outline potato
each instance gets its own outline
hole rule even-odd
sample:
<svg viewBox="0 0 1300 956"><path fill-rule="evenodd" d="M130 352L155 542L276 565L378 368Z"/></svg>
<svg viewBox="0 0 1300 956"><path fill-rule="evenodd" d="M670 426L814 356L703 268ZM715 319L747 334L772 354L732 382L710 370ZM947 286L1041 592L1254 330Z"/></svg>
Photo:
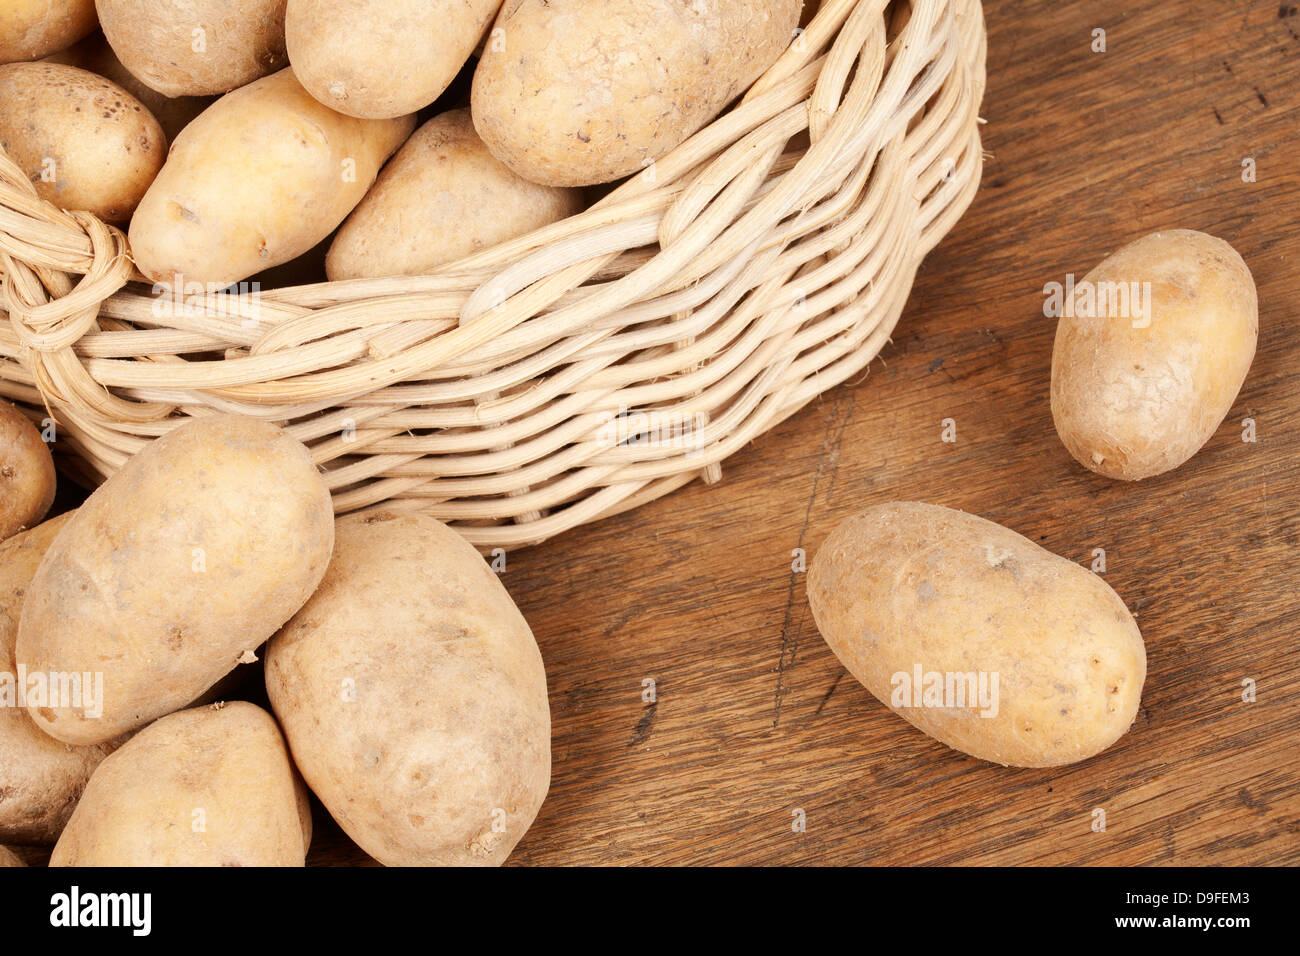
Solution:
<svg viewBox="0 0 1300 956"><path fill-rule="evenodd" d="M284 34L285 0L184 0L178 3L155 0L96 0L100 23L118 58L137 78L156 91L170 97L222 94L282 69L287 61Z"/></svg>
<svg viewBox="0 0 1300 956"><path fill-rule="evenodd" d="M1118 250L1093 269L1076 288L1074 297L1064 296L1052 354L1051 407L1056 429L1067 449L1084 466L1107 477L1136 480L1161 474L1185 462L1209 440L1234 403L1254 357L1258 332L1258 300L1252 276L1244 261L1228 243L1198 231L1172 230L1147 235Z"/></svg>
<svg viewBox="0 0 1300 956"><path fill-rule="evenodd" d="M95 30L97 21L94 0L5 0L0 6L0 64L28 60L34 60L70 46Z"/></svg>
<svg viewBox="0 0 1300 956"><path fill-rule="evenodd" d="M289 0L286 16L286 42L293 69L303 87L324 105L351 116L363 118L391 118L411 113L433 102L448 86L475 49L502 0Z"/></svg>
<svg viewBox="0 0 1300 956"><path fill-rule="evenodd" d="M549 185L574 186L606 182L632 173L667 153L718 115L726 105L742 93L787 49L799 20L802 0L765 0L759 4L735 0L701 0L687 4L670 0L505 0L474 76L471 102L476 129L493 154L525 179Z"/></svg>
<svg viewBox="0 0 1300 956"><path fill-rule="evenodd" d="M0 143L13 161L28 174L39 196L67 210L85 210L111 223L125 223L162 166L167 153L166 138L158 122L140 102L115 83L87 71L57 63L15 63L0 67Z"/></svg>
<svg viewBox="0 0 1300 956"><path fill-rule="evenodd" d="M265 659L268 694L297 765L311 789L354 841L385 865L495 865L504 860L532 822L550 786L550 723L545 673L539 651L528 626L495 575L466 541L430 516L377 512L338 519L335 551L321 588L269 643Z"/></svg>
<svg viewBox="0 0 1300 956"><path fill-rule="evenodd" d="M56 473L49 448L32 422L11 404L0 400L0 542L40 522L53 503L56 490Z"/></svg>
<svg viewBox="0 0 1300 956"><path fill-rule="evenodd" d="M325 263L329 280L388 275L419 275L510 238L516 237L581 211L584 199L581 190L541 186L522 179L493 157L476 134L468 110L452 110L426 122L383 169L374 186L336 234Z"/></svg>
<svg viewBox="0 0 1300 956"><path fill-rule="evenodd" d="M0 845L0 867L23 867L27 864L15 853L7 847Z"/></svg>
<svg viewBox="0 0 1300 956"><path fill-rule="evenodd" d="M42 731L74 745L102 742L184 706L243 661L304 603L320 581L332 547L333 531L330 495L306 448L272 424L232 415L214 415L186 422L139 452L87 499L52 544L35 575L22 611L15 659L29 670L102 678L102 700L89 702L66 693L47 701L29 700L27 709Z"/></svg>
<svg viewBox="0 0 1300 956"><path fill-rule="evenodd" d="M223 96L180 133L164 166L130 222L129 238L135 260L141 271L156 282L224 286L299 256L326 238L361 200L384 162L414 128L414 116L383 120L361 120L343 116L308 96L287 69Z"/></svg>
<svg viewBox="0 0 1300 956"><path fill-rule="evenodd" d="M294 772L282 735L271 716L252 703L238 701L174 713L148 726L104 761L96 771L51 856L50 866L303 866L305 856L304 835L294 783Z"/></svg>
<svg viewBox="0 0 1300 956"><path fill-rule="evenodd" d="M16 843L53 843L64 826L93 770L113 748L107 744L71 748L37 729L17 695L21 677L15 667L13 653L23 601L43 555L72 514L68 512L0 544L0 839Z"/></svg>
<svg viewBox="0 0 1300 956"><path fill-rule="evenodd" d="M983 760L1011 766L1044 767L1077 762L1105 750L1127 731L1137 714L1146 667L1143 638L1123 602L1103 580L1081 566L1049 552L1011 530L969 514L934 505L906 502L877 505L839 525L815 555L807 580L809 603L821 634L847 670L890 709L942 743Z"/></svg>
<svg viewBox="0 0 1300 956"><path fill-rule="evenodd" d="M121 63L102 33L95 33L67 49L44 58L45 62L62 63L97 74L119 85L134 97L157 119L169 143L174 140L179 131L213 101L213 97L186 96L170 97L154 90L137 78Z"/></svg>

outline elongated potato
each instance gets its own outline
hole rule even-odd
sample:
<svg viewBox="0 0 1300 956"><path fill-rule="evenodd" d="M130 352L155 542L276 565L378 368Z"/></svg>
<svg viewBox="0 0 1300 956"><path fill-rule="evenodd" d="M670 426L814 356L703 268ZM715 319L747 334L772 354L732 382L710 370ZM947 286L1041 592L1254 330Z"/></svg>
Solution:
<svg viewBox="0 0 1300 956"><path fill-rule="evenodd" d="M334 536L329 493L307 450L275 425L232 415L214 415L185 423L139 452L87 499L51 545L34 577L22 611L15 659L28 670L83 676L80 698L70 692L42 701L28 698L28 712L43 731L67 743L86 744L108 740L186 705L254 651L308 599L324 573ZM95 695L83 689L94 680Z"/></svg>
<svg viewBox="0 0 1300 956"><path fill-rule="evenodd" d="M107 743L73 748L43 733L31 720L19 694L25 684L14 664L14 649L23 601L42 557L72 513L68 512L43 523L0 544L0 839L13 843L52 843L64 827L89 777L112 748Z"/></svg>
<svg viewBox="0 0 1300 956"><path fill-rule="evenodd" d="M494 155L526 180L549 185L574 186L606 182L629 174L671 150L718 115L726 105L746 90L791 43L803 0L700 0L688 4L671 0L505 0L472 80L472 110L477 131Z"/></svg>
<svg viewBox="0 0 1300 956"><path fill-rule="evenodd" d="M550 772L549 711L542 659L528 626L487 564L460 535L428 516L375 513L338 519L335 551L327 575L315 595L269 643L265 660L268 693L303 778L346 832L367 852L386 865L493 865L503 861L532 822L548 790Z"/></svg>
<svg viewBox="0 0 1300 956"><path fill-rule="evenodd" d="M1148 235L1118 250L1093 269L1076 288L1076 296L1063 302L1052 354L1051 406L1056 429L1067 449L1084 467L1113 478L1139 480L1179 467L1205 445L1231 409L1254 358L1258 333L1258 300L1248 266L1228 243L1197 231L1171 230Z"/></svg>
<svg viewBox="0 0 1300 956"><path fill-rule="evenodd" d="M156 91L140 80L123 65L102 33L95 33L67 49L43 58L45 62L59 63L79 68L101 76L120 86L138 100L159 123L169 143L173 141L180 130L212 103L213 97L191 96L171 97Z"/></svg>
<svg viewBox="0 0 1300 956"><path fill-rule="evenodd" d="M39 196L65 209L88 211L111 223L125 223L164 163L168 146L160 124L138 100L118 85L98 75L71 66L43 62L0 65L0 144L32 181Z"/></svg>
<svg viewBox="0 0 1300 956"><path fill-rule="evenodd" d="M22 859L8 847L0 846L0 867L22 867L26 865Z"/></svg>
<svg viewBox="0 0 1300 956"><path fill-rule="evenodd" d="M1104 751L1128 730L1137 713L1147 664L1141 634L1123 602L1105 582L1083 567L1051 553L1009 529L966 513L922 503L891 503L873 507L838 526L817 553L808 573L808 597L819 631L845 667L881 701L918 728L947 745L981 759L1005 765L1040 767L1074 763Z"/></svg>
<svg viewBox="0 0 1300 956"><path fill-rule="evenodd" d="M498 8L502 0L289 0L286 16L286 42L293 69L304 88L323 104L347 115L364 118L391 118L414 112L436 100L466 63Z"/></svg>
<svg viewBox="0 0 1300 956"><path fill-rule="evenodd" d="M579 212L583 206L582 191L536 185L520 178L491 155L475 132L468 110L454 110L427 121L405 144L381 172L374 186L337 233L325 261L329 280L390 275L421 275L489 246L526 233Z"/></svg>
<svg viewBox="0 0 1300 956"><path fill-rule="evenodd" d="M251 703L239 701L178 712L157 721L131 739L99 766L51 855L50 866L303 866L305 853L304 834L295 787L294 772L282 735L270 715Z"/></svg>
<svg viewBox="0 0 1300 956"><path fill-rule="evenodd" d="M180 2L159 2L155 0L96 0L100 23L119 60L147 86L169 97L220 95L284 68L287 60L284 33L285 0L184 0Z"/></svg>
<svg viewBox="0 0 1300 956"><path fill-rule="evenodd" d="M15 406L0 400L0 542L40 522L52 504L56 491L56 474L51 454L39 431Z"/></svg>
<svg viewBox="0 0 1300 956"><path fill-rule="evenodd" d="M134 258L141 271L157 282L224 286L295 258L326 238L365 195L386 158L402 144L414 126L414 116L383 120L362 120L346 117L320 104L303 90L288 69L225 95L188 125L177 138L165 165L144 197L130 225L129 236Z"/></svg>
<svg viewBox="0 0 1300 956"><path fill-rule="evenodd" d="M94 0L5 0L0 5L0 64L19 61L34 60L66 48L94 31L97 23Z"/></svg>

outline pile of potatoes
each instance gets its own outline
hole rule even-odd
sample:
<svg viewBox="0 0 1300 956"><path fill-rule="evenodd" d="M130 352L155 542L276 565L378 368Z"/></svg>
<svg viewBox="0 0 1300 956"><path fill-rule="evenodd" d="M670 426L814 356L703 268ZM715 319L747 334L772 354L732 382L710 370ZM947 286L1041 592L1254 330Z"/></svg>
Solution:
<svg viewBox="0 0 1300 956"><path fill-rule="evenodd" d="M550 784L550 722L546 678L537 642L495 574L465 539L430 517L377 511L335 519L328 489L307 448L275 424L222 413L189 420L148 445L74 510L42 522L54 493L49 451L31 424L10 405L0 413L0 479L4 484L4 541L0 543L0 843L54 843L51 865L303 865L312 832L308 787L356 843L385 865L499 864L534 820ZM272 713L246 700L224 700L233 673L259 660Z"/></svg>
<svg viewBox="0 0 1300 956"><path fill-rule="evenodd" d="M85 210L128 229L132 257L141 273L160 285L221 289L295 261L298 267L269 275L311 281L424 274L579 212L588 204L583 187L610 183L638 172L707 124L770 67L796 36L804 0L707 0L686 4L661 0L203 0L169 4L143 0L22 0L0 12L0 147L29 175L40 196L68 210Z"/></svg>

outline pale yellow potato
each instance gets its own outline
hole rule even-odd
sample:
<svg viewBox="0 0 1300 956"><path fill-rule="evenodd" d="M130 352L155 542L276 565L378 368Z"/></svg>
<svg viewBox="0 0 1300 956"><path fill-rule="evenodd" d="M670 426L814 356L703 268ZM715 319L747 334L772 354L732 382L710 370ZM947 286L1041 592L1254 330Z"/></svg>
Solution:
<svg viewBox="0 0 1300 956"><path fill-rule="evenodd" d="M271 716L252 703L237 701L173 713L151 724L104 761L95 772L51 855L50 866L303 866L305 856L304 832L295 791L294 771L282 735Z"/></svg>
<svg viewBox="0 0 1300 956"><path fill-rule="evenodd" d="M336 234L325 262L329 280L392 275L420 275L503 241L526 233L580 212L584 205L582 190L543 186L525 181L493 157L476 134L468 110L453 110L427 121L383 168L374 186Z"/></svg>
<svg viewBox="0 0 1300 956"><path fill-rule="evenodd" d="M904 502L877 505L837 526L818 551L808 572L808 599L820 633L847 670L886 706L941 743L981 759L1004 765L1042 767L1075 763L1102 752L1128 731L1138 711L1147 664L1143 639L1125 604L1103 580L1084 567L1053 554L1011 530L975 516L936 505Z"/></svg>
<svg viewBox="0 0 1300 956"><path fill-rule="evenodd" d="M50 451L34 424L13 405L0 399L0 542L39 523L52 505L56 491L56 473Z"/></svg>
<svg viewBox="0 0 1300 956"><path fill-rule="evenodd" d="M7 847L0 845L0 868L7 867L23 867L27 864L15 853Z"/></svg>
<svg viewBox="0 0 1300 956"><path fill-rule="evenodd" d="M15 660L31 671L102 675L102 701L82 699L28 700L28 712L43 731L67 743L86 744L106 741L188 704L252 653L309 598L324 573L334 537L329 493L307 449L275 425L234 415L215 415L186 422L144 448L88 498L52 544L35 575L22 611Z"/></svg>
<svg viewBox="0 0 1300 956"><path fill-rule="evenodd" d="M227 92L284 68L287 62L284 32L285 0L184 0L175 3L156 0L95 0L100 24L121 63L147 86L169 97L218 95Z"/></svg>
<svg viewBox="0 0 1300 956"><path fill-rule="evenodd" d="M386 159L398 148L414 128L414 116L368 121L343 116L311 98L287 69L225 95L193 121L178 135L165 164L132 219L128 238L139 270L156 282L224 286L298 257L326 238L362 199Z"/></svg>
<svg viewBox="0 0 1300 956"><path fill-rule="evenodd" d="M1230 411L1254 358L1258 333L1258 300L1253 278L1244 261L1227 242L1193 230L1167 230L1140 238L1107 257L1079 283L1076 296L1059 320L1052 354L1051 407L1057 432L1071 455L1087 468L1112 478L1138 480L1160 474L1183 464L1204 446Z"/></svg>
<svg viewBox="0 0 1300 956"><path fill-rule="evenodd" d="M214 101L214 97L192 96L170 97L156 91L134 76L120 61L102 33L97 32L67 49L43 58L45 62L62 63L95 73L119 85L133 96L157 119L169 143L174 140L179 131Z"/></svg>
<svg viewBox="0 0 1300 956"><path fill-rule="evenodd" d="M299 81L319 102L347 115L364 118L389 118L411 113L433 102L447 87L467 61L499 7L502 0L289 0L286 17L286 38L290 61Z"/></svg>
<svg viewBox="0 0 1300 956"><path fill-rule="evenodd" d="M0 544L0 840L16 843L52 843L64 827L92 771L113 748L108 743L75 748L52 738L37 728L18 698L19 683L13 655L23 601L43 555L72 514L66 513L43 523Z"/></svg>
<svg viewBox="0 0 1300 956"><path fill-rule="evenodd" d="M331 565L318 591L268 645L265 658L267 690L297 765L308 785L354 842L385 865L496 865L505 859L532 822L548 791L550 774L550 722L545 673L538 647L524 619L494 573L465 539L429 516L378 512L339 518Z"/></svg>
<svg viewBox="0 0 1300 956"><path fill-rule="evenodd" d="M0 64L37 59L67 47L94 31L97 23L94 0L4 0L0 5Z"/></svg>
<svg viewBox="0 0 1300 956"><path fill-rule="evenodd" d="M550 185L575 186L606 182L631 174L671 150L718 115L734 99L743 93L789 46L799 21L802 0L700 0L688 4L671 0L505 0L472 79L472 110L477 131L495 156L527 180Z"/></svg>
<svg viewBox="0 0 1300 956"><path fill-rule="evenodd" d="M67 210L85 210L111 223L125 223L164 163L168 146L160 125L144 105L117 84L88 71L57 63L40 62L0 65L0 144L9 156L29 176L39 196Z"/></svg>

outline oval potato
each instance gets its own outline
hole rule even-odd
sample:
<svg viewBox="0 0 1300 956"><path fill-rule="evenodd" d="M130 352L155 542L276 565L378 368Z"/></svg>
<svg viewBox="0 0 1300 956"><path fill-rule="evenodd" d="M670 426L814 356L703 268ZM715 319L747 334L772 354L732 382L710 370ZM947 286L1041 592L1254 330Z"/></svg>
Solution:
<svg viewBox="0 0 1300 956"><path fill-rule="evenodd" d="M339 518L331 566L315 595L269 643L265 660L268 695L305 781L347 833L365 851L386 865L496 865L504 860L532 822L546 794L550 775L550 721L545 674L539 650L527 625L493 571L463 538L429 516L377 512Z"/></svg>
<svg viewBox="0 0 1300 956"><path fill-rule="evenodd" d="M1051 409L1058 434L1073 457L1089 469L1112 478L1138 480L1167 472L1191 458L1211 437L1231 409L1253 360L1258 334L1258 300L1252 276L1244 261L1228 243L1200 232L1171 229L1145 236L1114 252L1085 277L1058 322L1051 366Z"/></svg>
<svg viewBox="0 0 1300 956"><path fill-rule="evenodd" d="M126 223L163 164L168 149L162 127L141 102L117 84L88 71L57 63L40 62L0 65L0 143L13 161L27 173L40 197L67 210L85 210L111 223Z"/></svg>
<svg viewBox="0 0 1300 956"><path fill-rule="evenodd" d="M327 237L362 199L384 163L414 128L414 116L382 120L362 120L344 116L324 106L307 94L287 69L225 95L193 121L179 134L166 162L132 218L128 236L137 266L152 280L170 285L194 283L220 288L300 256Z"/></svg>
<svg viewBox="0 0 1300 956"><path fill-rule="evenodd" d="M52 505L56 492L57 477L50 450L33 423L12 404L0 400L0 542L39 523Z"/></svg>
<svg viewBox="0 0 1300 956"><path fill-rule="evenodd" d="M325 105L347 115L364 118L392 118L417 111L437 99L469 59L502 0L289 0L286 16L286 42L294 72L306 90Z"/></svg>
<svg viewBox="0 0 1300 956"><path fill-rule="evenodd" d="M822 636L849 672L886 706L941 743L983 760L1011 766L1042 767L1074 763L1106 750L1128 730L1138 711L1147 662L1142 636L1123 602L1105 582L1085 568L1049 552L1011 530L975 516L939 506L908 502L877 505L837 526L816 554L808 575L808 600Z"/></svg>
<svg viewBox="0 0 1300 956"><path fill-rule="evenodd" d="M0 6L0 64L21 61L34 60L66 48L94 31L97 25L94 0L5 0Z"/></svg>
<svg viewBox="0 0 1300 956"><path fill-rule="evenodd" d="M156 0L96 0L100 23L120 62L147 86L169 97L220 95L284 68L287 62L284 29L286 0L188 0L164 3Z"/></svg>
<svg viewBox="0 0 1300 956"><path fill-rule="evenodd" d="M213 415L183 423L139 452L89 497L55 539L39 566L22 610L15 660L30 672L102 675L102 699L83 691L83 699L29 700L27 709L41 730L66 743L87 744L108 740L188 704L255 650L308 599L325 571L333 541L332 507L328 490L306 448L272 424L232 415Z"/></svg>
<svg viewBox="0 0 1300 956"><path fill-rule="evenodd" d="M282 735L271 716L252 703L237 701L173 713L148 726L104 761L95 772L51 855L50 866L303 866L305 854L304 834L292 766Z"/></svg>
<svg viewBox="0 0 1300 956"><path fill-rule="evenodd" d="M803 0L701 0L687 4L671 0L505 0L473 78L471 103L476 129L493 154L526 180L549 185L576 186L607 182L640 170L646 163L663 156L709 122L771 66L792 41Z"/></svg>
<svg viewBox="0 0 1300 956"><path fill-rule="evenodd" d="M329 280L392 275L421 275L493 245L573 215L584 207L581 190L542 186L523 180L493 157L476 134L468 110L454 110L431 119L415 132L384 168L373 187L336 234L325 263Z"/></svg>
<svg viewBox="0 0 1300 956"><path fill-rule="evenodd" d="M0 840L16 843L53 843L64 827L91 773L111 750L111 744L71 747L40 731L21 704L14 651L23 601L42 557L73 512L68 512L41 524L0 544Z"/></svg>

